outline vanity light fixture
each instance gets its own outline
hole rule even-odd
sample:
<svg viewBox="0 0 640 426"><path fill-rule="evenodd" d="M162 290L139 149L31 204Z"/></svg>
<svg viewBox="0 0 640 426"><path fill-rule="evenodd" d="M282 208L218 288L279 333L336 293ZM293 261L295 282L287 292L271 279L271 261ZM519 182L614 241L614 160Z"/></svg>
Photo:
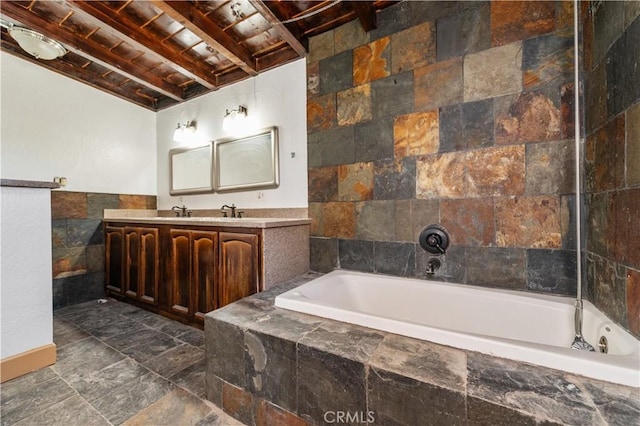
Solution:
<svg viewBox="0 0 640 426"><path fill-rule="evenodd" d="M241 105L239 105L237 109L229 110L227 109L224 117L222 126L224 131L229 132L235 133L236 132L241 131L247 120L247 108Z"/></svg>
<svg viewBox="0 0 640 426"><path fill-rule="evenodd" d="M196 122L192 120L185 123L178 123L173 135L173 140L176 142L191 142L194 138L196 130Z"/></svg>

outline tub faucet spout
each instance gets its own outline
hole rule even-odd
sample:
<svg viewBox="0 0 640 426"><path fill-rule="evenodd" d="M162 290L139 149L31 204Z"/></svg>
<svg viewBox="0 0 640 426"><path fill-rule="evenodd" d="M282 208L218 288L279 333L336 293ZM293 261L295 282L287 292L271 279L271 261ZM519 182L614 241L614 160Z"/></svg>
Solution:
<svg viewBox="0 0 640 426"><path fill-rule="evenodd" d="M440 260L436 258L431 258L428 262L426 272L426 274L430 276L435 275L436 270L440 268L441 264Z"/></svg>

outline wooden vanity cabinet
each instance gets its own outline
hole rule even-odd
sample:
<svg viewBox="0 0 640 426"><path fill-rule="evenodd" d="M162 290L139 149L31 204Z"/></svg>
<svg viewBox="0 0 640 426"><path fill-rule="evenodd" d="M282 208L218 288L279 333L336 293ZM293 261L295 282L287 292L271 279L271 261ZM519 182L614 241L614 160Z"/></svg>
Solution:
<svg viewBox="0 0 640 426"><path fill-rule="evenodd" d="M137 227L105 226L105 240L106 288L108 292L150 304L156 304L158 292L159 268L159 236L157 228Z"/></svg>
<svg viewBox="0 0 640 426"><path fill-rule="evenodd" d="M124 294L129 297L145 303L156 304L158 292L159 268L159 233L157 228L139 227L125 227L124 232L125 263L124 290Z"/></svg>
<svg viewBox="0 0 640 426"><path fill-rule="evenodd" d="M169 232L171 245L169 262L170 266L168 287L169 307L172 313L183 317L189 320L203 323L205 314L219 306L216 292L218 248L218 233L210 231L195 231L179 229L171 229Z"/></svg>
<svg viewBox="0 0 640 426"><path fill-rule="evenodd" d="M200 228L184 226L164 225L137 226L133 224L122 224L106 223L105 231L106 290L109 295L134 301L141 306L152 305L154 310L190 323L203 324L206 313L259 291L261 287L261 255L260 251L261 232L256 229L242 229L243 232L230 232L229 228Z"/></svg>
<svg viewBox="0 0 640 426"><path fill-rule="evenodd" d="M124 263L124 227L106 225L105 230L105 282L107 293L119 295L123 294L125 261Z"/></svg>
<svg viewBox="0 0 640 426"><path fill-rule="evenodd" d="M220 244L220 282L218 288L219 307L223 306L255 293L259 291L259 240L258 235L222 232L219 236Z"/></svg>

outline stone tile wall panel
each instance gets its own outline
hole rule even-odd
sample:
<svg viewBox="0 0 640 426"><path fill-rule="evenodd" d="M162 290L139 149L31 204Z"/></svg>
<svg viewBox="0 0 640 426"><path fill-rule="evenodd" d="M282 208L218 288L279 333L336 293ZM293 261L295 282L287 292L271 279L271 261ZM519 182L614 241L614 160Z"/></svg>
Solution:
<svg viewBox="0 0 640 426"><path fill-rule="evenodd" d="M523 87L522 60L522 43L519 42L489 49L465 56L464 61L464 102L486 99L520 92Z"/></svg>
<svg viewBox="0 0 640 426"><path fill-rule="evenodd" d="M309 168L308 173L308 181L309 193L308 197L310 202L338 201L338 166L327 166L327 167Z"/></svg>
<svg viewBox="0 0 640 426"><path fill-rule="evenodd" d="M497 144L507 144L527 142L535 142L559 140L561 136L561 119L559 106L555 105L552 99L540 92L524 92L520 94L503 98L496 102L496 127L495 131Z"/></svg>
<svg viewBox="0 0 640 426"><path fill-rule="evenodd" d="M338 201L360 201L372 199L374 188L374 164L370 162L366 163L357 163L338 166Z"/></svg>
<svg viewBox="0 0 640 426"><path fill-rule="evenodd" d="M156 197L147 195L95 193L59 191L52 191L51 195L52 213L52 270L53 304L55 309L104 297L104 236L102 218L105 209L156 209Z"/></svg>
<svg viewBox="0 0 640 426"><path fill-rule="evenodd" d="M313 218L312 267L325 271L339 267L538 292L569 294L574 291L570 269L576 241L573 55L573 3L557 1L515 2L401 2L378 13L378 28L366 34L353 22L311 39L308 61L309 103L314 109L324 96L337 98L335 113L310 115L308 142L309 169L338 165L341 171L337 199L332 184L323 189L310 170L309 211ZM640 78L636 78L640 39L640 8L633 2L581 3L581 19L584 113L580 118L584 142L583 182L586 192L581 217L585 231L582 247L590 254L585 293L614 318L626 322L628 301L600 288L599 281L610 278L603 267L593 268L595 257L614 263L621 273L638 270L638 250L630 239L610 236L635 235L638 220L635 194L640 183L639 160ZM434 276L425 277L428 257L417 244L420 231L431 222L445 224L454 243L441 258L443 265ZM479 402L475 407L482 412L490 407Z"/></svg>
<svg viewBox="0 0 640 426"><path fill-rule="evenodd" d="M371 88L369 84L364 84L351 89L345 90L337 93L337 123L341 126L350 125L364 121L368 121L372 119L371 92Z"/></svg>
<svg viewBox="0 0 640 426"><path fill-rule="evenodd" d="M436 48L435 36L436 34L435 28L432 22L426 22L395 34L391 38L391 68L393 75L408 70L412 70L435 62Z"/></svg>
<svg viewBox="0 0 640 426"><path fill-rule="evenodd" d="M491 47L490 10L490 2L467 2L470 7L463 10L456 14L441 17L437 21L437 61L443 61L455 57L488 49Z"/></svg>
<svg viewBox="0 0 640 426"><path fill-rule="evenodd" d="M414 70L415 102L415 111L427 110L462 102L463 96L463 70L461 58L454 58L449 60L437 62Z"/></svg>
<svg viewBox="0 0 640 426"><path fill-rule="evenodd" d="M353 86L357 86L386 77L390 75L391 61L391 41L389 37L385 37L362 46L358 47L353 50Z"/></svg>
<svg viewBox="0 0 640 426"><path fill-rule="evenodd" d="M489 147L494 144L494 110L493 99L487 99L485 100L454 105L440 108L440 152L446 152L466 150L476 148Z"/></svg>
<svg viewBox="0 0 640 426"><path fill-rule="evenodd" d="M429 111L420 112L398 116L394 121L394 157L397 159L410 156L416 156L434 153L438 152L440 138L438 109Z"/></svg>
<svg viewBox="0 0 640 426"><path fill-rule="evenodd" d="M310 131L317 131L329 129L336 126L336 95L332 93L327 95L310 99L307 103L307 126Z"/></svg>
<svg viewBox="0 0 640 426"><path fill-rule="evenodd" d="M416 176L416 162L415 157L407 157L400 160L379 160L374 163L374 198L378 200L397 199L409 199L413 198L415 194Z"/></svg>
<svg viewBox="0 0 640 426"><path fill-rule="evenodd" d="M393 140L394 120L393 116L389 116L358 124L352 128L354 133L354 160L350 162L367 162L376 160L393 158L394 154L394 145L388 141Z"/></svg>
<svg viewBox="0 0 640 426"><path fill-rule="evenodd" d="M353 77L352 79L353 58L352 51L347 51L336 54L335 56L330 56L320 60L319 70L320 78L320 94L323 95L347 89L352 87Z"/></svg>
<svg viewBox="0 0 640 426"><path fill-rule="evenodd" d="M544 34L555 30L555 11L556 7L555 2L549 1L523 2L513 1L511 2L499 2L491 6L491 26L492 46L498 46L503 45L513 41L526 39L536 35Z"/></svg>
<svg viewBox="0 0 640 426"><path fill-rule="evenodd" d="M552 33L529 39L523 41L523 58L522 67L524 75L523 78L523 85L526 90L544 85L552 81L557 80L564 82L572 79L573 67L573 34L562 34Z"/></svg>
<svg viewBox="0 0 640 426"><path fill-rule="evenodd" d="M369 240L339 240L338 244L339 250L339 259L341 269L345 269L371 273L374 272L373 241Z"/></svg>

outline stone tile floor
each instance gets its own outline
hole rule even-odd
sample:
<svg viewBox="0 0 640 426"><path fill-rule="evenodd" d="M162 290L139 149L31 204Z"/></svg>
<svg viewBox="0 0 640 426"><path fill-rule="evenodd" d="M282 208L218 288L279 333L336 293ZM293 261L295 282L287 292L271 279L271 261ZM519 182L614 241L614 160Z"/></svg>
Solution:
<svg viewBox="0 0 640 426"><path fill-rule="evenodd" d="M241 425L215 405L205 399L205 378L204 335L202 331L127 304L109 299L108 303L100 304L95 301L63 308L54 312L54 341L57 346L57 361L54 365L4 383L0 387L0 424L5 425L171 425Z"/></svg>

